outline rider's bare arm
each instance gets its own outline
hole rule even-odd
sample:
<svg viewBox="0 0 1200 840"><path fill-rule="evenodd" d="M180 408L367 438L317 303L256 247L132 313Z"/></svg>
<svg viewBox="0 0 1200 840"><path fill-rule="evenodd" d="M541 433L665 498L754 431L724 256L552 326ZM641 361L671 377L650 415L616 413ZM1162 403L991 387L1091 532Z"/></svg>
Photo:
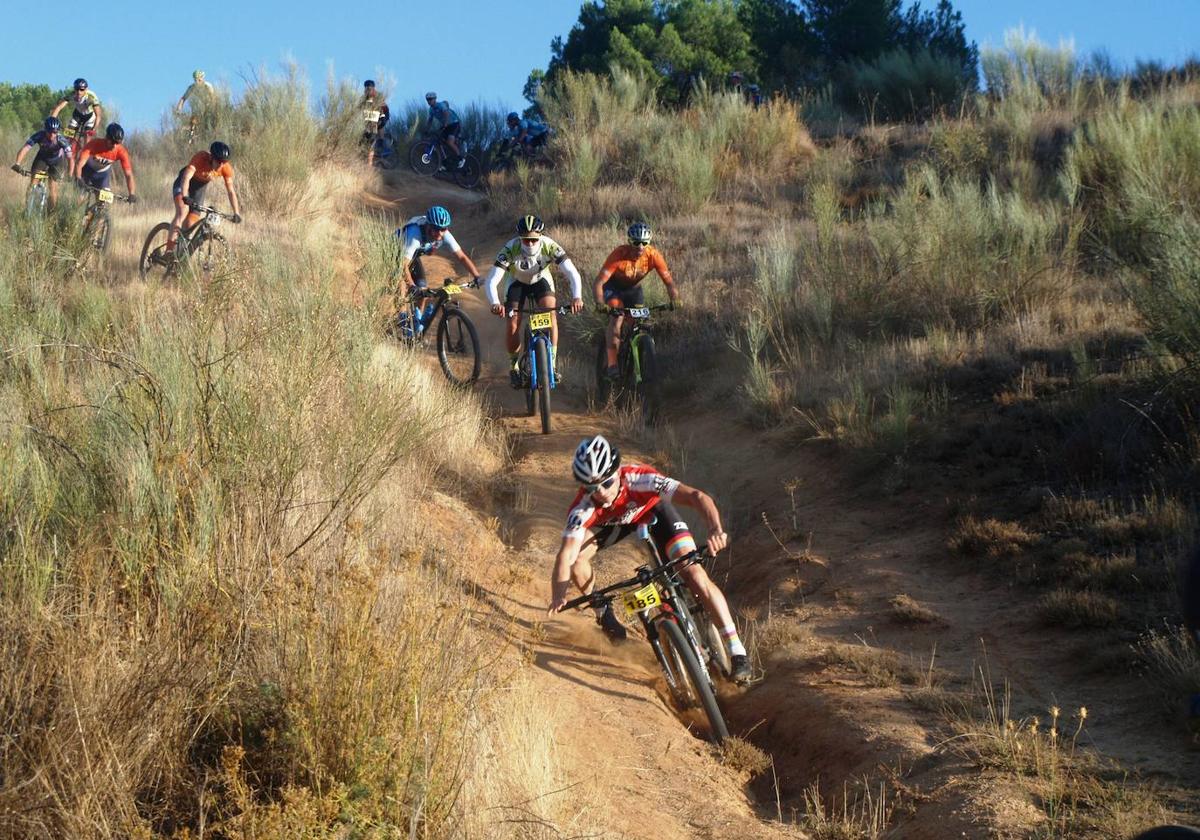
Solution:
<svg viewBox="0 0 1200 840"><path fill-rule="evenodd" d="M83 168L86 161L90 159L92 153L85 147L79 157L75 165L72 175L73 177L78 178L82 176Z"/></svg>
<svg viewBox="0 0 1200 840"><path fill-rule="evenodd" d="M463 266L470 274L473 279L479 277L479 272L476 266L469 256L461 249L453 253L454 255Z"/></svg>
<svg viewBox="0 0 1200 840"><path fill-rule="evenodd" d="M64 99L57 104L48 115L55 118L68 103L68 100Z"/></svg>
<svg viewBox="0 0 1200 840"><path fill-rule="evenodd" d="M233 183L233 179L232 175L224 175L223 178L229 199L235 216L240 216L240 204Z"/></svg>
<svg viewBox="0 0 1200 840"><path fill-rule="evenodd" d="M707 546L714 555L728 545L728 537L722 526L718 509L713 499L706 493L690 486L680 483L676 489L672 498L676 502L698 512L704 517L708 531Z"/></svg>
<svg viewBox="0 0 1200 840"><path fill-rule="evenodd" d="M603 288L605 284L611 278L612 272L611 268L604 267L597 276L594 282L594 296L598 305L604 306L606 302L604 298Z"/></svg>
<svg viewBox="0 0 1200 840"><path fill-rule="evenodd" d="M554 563L551 575L551 601L548 612L552 614L559 611L568 600L567 596L571 583L571 569L578 557L582 543L578 537L564 537Z"/></svg>

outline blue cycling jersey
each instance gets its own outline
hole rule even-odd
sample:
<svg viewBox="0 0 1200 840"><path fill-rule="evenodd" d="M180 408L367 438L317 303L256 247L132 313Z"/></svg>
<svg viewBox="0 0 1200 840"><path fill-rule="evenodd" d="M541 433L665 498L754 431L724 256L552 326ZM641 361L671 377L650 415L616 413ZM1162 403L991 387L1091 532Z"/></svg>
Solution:
<svg viewBox="0 0 1200 840"><path fill-rule="evenodd" d="M47 131L42 130L31 135L24 145L28 147L38 146L37 158L42 160L55 161L64 156L70 156L70 142L59 133L52 142Z"/></svg>
<svg viewBox="0 0 1200 840"><path fill-rule="evenodd" d="M429 107L429 119L431 123L436 122L442 127L455 123L460 121L457 115L450 106L448 101L440 101Z"/></svg>
<svg viewBox="0 0 1200 840"><path fill-rule="evenodd" d="M521 119L515 127L509 127L508 132L510 137L515 138L520 137L523 131L527 137L531 139L539 137L547 133L549 130L547 126L535 120Z"/></svg>

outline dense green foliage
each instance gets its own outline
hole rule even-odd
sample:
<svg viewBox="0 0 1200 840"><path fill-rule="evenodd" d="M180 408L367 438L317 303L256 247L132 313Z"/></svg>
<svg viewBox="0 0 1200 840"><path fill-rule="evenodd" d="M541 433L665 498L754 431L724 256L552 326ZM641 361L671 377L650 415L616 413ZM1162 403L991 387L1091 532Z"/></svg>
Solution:
<svg viewBox="0 0 1200 840"><path fill-rule="evenodd" d="M965 36L963 21L949 0L940 0L931 12L916 3L904 10L901 0L789 0L607 0L587 0L568 36L553 40L551 62L544 76L551 83L565 71L609 74L615 66L657 81L659 99L669 103L682 103L702 80L710 87L723 85L735 71L768 93L794 94L803 89L835 84L839 99L852 105L869 100L884 99L890 116L925 116L939 105L949 104L977 86L978 50ZM531 93L543 77L538 69L526 89Z"/></svg>
<svg viewBox="0 0 1200 840"><path fill-rule="evenodd" d="M54 105L68 95L67 90L55 91L45 84L14 84L7 82L0 82L0 128L15 129L19 131L33 130L38 127L43 119L52 109Z"/></svg>

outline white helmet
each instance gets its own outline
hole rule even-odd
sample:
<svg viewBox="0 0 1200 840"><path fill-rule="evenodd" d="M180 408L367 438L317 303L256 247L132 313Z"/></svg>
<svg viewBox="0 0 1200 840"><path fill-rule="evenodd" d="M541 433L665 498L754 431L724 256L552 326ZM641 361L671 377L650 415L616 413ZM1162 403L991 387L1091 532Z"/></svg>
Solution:
<svg viewBox="0 0 1200 840"><path fill-rule="evenodd" d="M581 484L595 484L603 481L615 473L620 465L620 451L599 434L583 440L576 449L572 465L573 476Z"/></svg>

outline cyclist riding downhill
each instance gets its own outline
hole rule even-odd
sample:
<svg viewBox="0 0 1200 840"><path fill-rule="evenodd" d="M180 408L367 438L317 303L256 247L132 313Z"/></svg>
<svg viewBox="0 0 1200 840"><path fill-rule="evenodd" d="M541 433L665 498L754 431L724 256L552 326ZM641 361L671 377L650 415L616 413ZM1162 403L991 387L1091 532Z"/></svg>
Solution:
<svg viewBox="0 0 1200 840"><path fill-rule="evenodd" d="M681 306L681 299L663 255L650 244L653 236L651 228L644 221L635 221L627 230L628 243L613 250L606 259L594 283L595 299L600 307L627 308L638 307L644 305L644 295L640 283L652 271L656 271L666 288L673 306ZM609 319L605 334L607 359L605 374L609 379L616 379L620 332L624 316L618 315Z"/></svg>
<svg viewBox="0 0 1200 840"><path fill-rule="evenodd" d="M396 287L396 294L406 293L414 287L424 290L428 285L426 271L422 261L422 256L427 256L439 248L448 249L476 282L479 278L479 272L475 264L462 248L450 231L451 216L447 209L440 205L433 205L423 215L412 218L394 232L400 242L399 269L404 285Z"/></svg>
<svg viewBox="0 0 1200 840"><path fill-rule="evenodd" d="M43 129L31 135L18 152L12 170L23 175L21 164L30 149L36 147L37 151L31 167L33 173L46 172L49 178L49 201L52 208L57 205L58 183L66 172L70 172L71 156L71 144L61 133L61 121L52 115L44 120Z"/></svg>
<svg viewBox="0 0 1200 840"><path fill-rule="evenodd" d="M675 507L675 502L702 514L708 531L706 546L714 556L728 545L728 536L722 526L718 509L710 495L664 475L650 466L631 464L622 466L619 450L600 434L583 439L574 452L571 473L580 486L569 508L566 525L551 575L551 600L547 612L552 615L563 609L572 583L584 594L590 594L596 584L590 558L645 526L662 559L671 561L696 551L696 542L688 526ZM680 570L684 582L715 621L730 654L731 678L740 684L750 680L751 670L747 652L739 636L725 596L699 563ZM628 633L609 605L594 608L597 623L613 642L623 641Z"/></svg>
<svg viewBox="0 0 1200 840"><path fill-rule="evenodd" d="M367 148L367 159L368 165L374 165L375 147L375 141L384 130L390 118L390 110L382 95L378 94L375 81L367 78L364 82L363 97L359 104L363 113L364 123L364 129L361 139L361 144Z"/></svg>
<svg viewBox="0 0 1200 840"><path fill-rule="evenodd" d="M185 104L189 102L190 114L189 125L190 131L194 134L201 125L202 120L209 120L212 116L212 112L215 102L215 90L212 85L205 80L205 72L197 68L192 75L193 80L177 102L174 109L176 114L182 114Z"/></svg>
<svg viewBox="0 0 1200 840"><path fill-rule="evenodd" d="M88 141L74 167L74 176L85 186L100 190L109 190L113 165L119 162L125 182L129 202L137 203L136 186L129 153L124 144L125 133L123 127L115 122L106 127L105 138Z"/></svg>
<svg viewBox="0 0 1200 840"><path fill-rule="evenodd" d="M50 117L56 117L69 103L73 109L67 128L70 135L77 135L78 145L82 146L102 120L103 111L99 98L89 87L87 80L83 78L76 78L73 83L73 93L61 101L51 110Z"/></svg>
<svg viewBox="0 0 1200 840"><path fill-rule="evenodd" d="M189 204L203 204L205 191L214 177L222 177L233 213L231 221L241 223L240 206L233 182L234 171L230 162L232 154L230 147L225 142L215 141L210 146L209 150L197 152L179 173L172 186L172 192L175 209L167 242L167 251L171 252L175 247L181 224L186 220L189 228L201 217L194 212L189 212Z"/></svg>
<svg viewBox="0 0 1200 840"><path fill-rule="evenodd" d="M532 298L541 309L553 309L557 306L550 265L556 265L571 284L572 310L575 314L582 310L582 277L566 252L558 243L544 234L545 225L539 217L527 214L519 220L516 226L517 237L506 242L485 279L488 301L494 314L507 318L506 347L510 360L510 382L514 388L522 388L523 383L519 367L521 310L525 301ZM557 315L551 311L551 362L556 380L561 381L557 360L559 345ZM509 278L504 303L499 302L498 289L501 278Z"/></svg>
<svg viewBox="0 0 1200 840"><path fill-rule="evenodd" d="M507 137L524 149L527 154L532 154L545 145L549 137L549 128L544 124L536 120L521 118L517 112L510 112L506 119Z"/></svg>
<svg viewBox="0 0 1200 840"><path fill-rule="evenodd" d="M436 92L430 91L424 95L429 108L427 127L427 133L438 136L453 155L447 162L447 167L462 168L465 162L460 149L459 136L461 125L459 117L451 107L448 101L438 101Z"/></svg>

